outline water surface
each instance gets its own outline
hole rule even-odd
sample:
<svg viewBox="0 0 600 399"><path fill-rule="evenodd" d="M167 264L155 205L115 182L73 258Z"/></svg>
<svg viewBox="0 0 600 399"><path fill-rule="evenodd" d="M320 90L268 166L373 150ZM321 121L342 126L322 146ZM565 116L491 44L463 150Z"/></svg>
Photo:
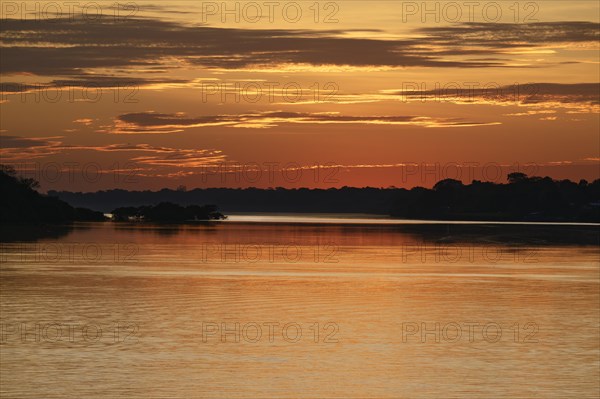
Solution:
<svg viewBox="0 0 600 399"><path fill-rule="evenodd" d="M584 226L524 226L386 224L291 223L234 219L230 222L179 226L100 223L22 233L2 243L0 284L2 328L0 366L0 396L26 398L115 398L428 398L432 397L597 398L599 393L600 254L595 229Z"/></svg>

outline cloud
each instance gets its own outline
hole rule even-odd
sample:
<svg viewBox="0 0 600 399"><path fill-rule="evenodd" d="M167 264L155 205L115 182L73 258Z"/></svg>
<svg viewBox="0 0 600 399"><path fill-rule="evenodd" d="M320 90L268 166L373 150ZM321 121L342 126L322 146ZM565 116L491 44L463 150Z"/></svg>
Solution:
<svg viewBox="0 0 600 399"><path fill-rule="evenodd" d="M29 138L16 136L4 135L0 137L0 155L3 163L27 160L36 159L54 154L61 153L62 137L49 137Z"/></svg>
<svg viewBox="0 0 600 399"><path fill-rule="evenodd" d="M140 153L137 157L133 155L128 159L135 164L153 166L195 167L212 165L224 161L228 157L219 150L213 149L185 149L160 146L155 146L148 144L136 144L126 143L92 146L65 145L62 141L62 137L29 138L16 136L2 136L0 152L3 163L10 163L27 162L31 160L69 152L80 151L115 152L124 152L133 154Z"/></svg>
<svg viewBox="0 0 600 399"><path fill-rule="evenodd" d="M418 90L418 84L407 85L405 90L388 91L388 95L397 96L407 101L433 101L453 103L471 103L527 106L537 108L563 108L584 112L600 112L600 83L584 83L568 84L546 83L530 83L523 85L511 85L503 86L490 84L485 88L474 86L470 88L456 87L451 84L444 88L432 90ZM514 116L522 116L553 112L548 110L539 110L508 114Z"/></svg>
<svg viewBox="0 0 600 399"><path fill-rule="evenodd" d="M32 74L50 76L75 76L94 70L126 70L140 72L176 68L180 66L217 69L263 68L286 65L377 67L459 67L466 68L509 67L515 64L509 59L511 52L524 49L540 50L550 46L565 46L574 43L597 46L598 25L591 22L562 22L519 24L469 23L440 27L420 28L406 38L391 40L347 36L352 31L336 30L267 29L236 29L205 26L190 26L164 20L129 17L126 21L61 19L29 21L25 23L14 19L4 19L1 27L3 51L0 66L4 74Z"/></svg>
<svg viewBox="0 0 600 399"><path fill-rule="evenodd" d="M524 47L543 46L551 44L584 43L596 44L600 37L599 24L585 21L557 21L551 22L519 23L515 24L507 23L468 23L457 25L428 27L420 28L418 31L427 36L430 42L440 45L453 47L454 46L485 47L506 50Z"/></svg>
<svg viewBox="0 0 600 399"><path fill-rule="evenodd" d="M5 136L0 136L0 143L2 148L10 149L19 148L27 148L40 147L45 148L60 145L61 141L58 140L64 138L60 136L52 137L29 138L25 137L4 135Z"/></svg>
<svg viewBox="0 0 600 399"><path fill-rule="evenodd" d="M45 95L55 98L58 94L55 92L64 90L70 98L81 97L90 101L95 101L98 95L98 91L104 89L114 89L114 97L122 100L133 99L138 89L142 87L151 88L163 88L167 86L176 86L189 84L188 80L181 79L159 78L148 78L121 76L99 75L75 75L67 79L56 79L46 82L33 83L5 82L0 83L0 94L3 100L12 95L19 95L23 96L29 93L36 93L36 95Z"/></svg>
<svg viewBox="0 0 600 399"><path fill-rule="evenodd" d="M76 123L81 124L87 126L91 126L94 121L94 119L88 118L81 118L73 121L73 123Z"/></svg>
<svg viewBox="0 0 600 399"><path fill-rule="evenodd" d="M268 128L277 126L284 123L309 124L361 124L390 125L409 125L425 127L460 127L477 126L499 124L495 122L482 122L468 121L456 118L436 118L421 116L356 116L342 115L333 112L321 113L310 113L274 111L232 115L215 115L195 117L189 117L183 113L159 113L150 111L145 112L122 114L116 120L112 132L120 134L161 133L173 133L182 131L183 129L216 126L223 126L239 128Z"/></svg>

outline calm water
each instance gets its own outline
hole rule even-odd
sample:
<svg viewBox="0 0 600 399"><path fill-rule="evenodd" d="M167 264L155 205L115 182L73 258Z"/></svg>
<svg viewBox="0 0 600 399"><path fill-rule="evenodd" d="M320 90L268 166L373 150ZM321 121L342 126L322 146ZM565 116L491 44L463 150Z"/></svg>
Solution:
<svg viewBox="0 0 600 399"><path fill-rule="evenodd" d="M583 226L387 225L317 224L315 220L302 224L247 219L237 223L185 226L145 226L122 224L84 224L58 230L11 231L2 244L0 286L1 299L0 394L2 398L427 398L436 397L597 398L599 394L600 352L600 254L594 229Z"/></svg>

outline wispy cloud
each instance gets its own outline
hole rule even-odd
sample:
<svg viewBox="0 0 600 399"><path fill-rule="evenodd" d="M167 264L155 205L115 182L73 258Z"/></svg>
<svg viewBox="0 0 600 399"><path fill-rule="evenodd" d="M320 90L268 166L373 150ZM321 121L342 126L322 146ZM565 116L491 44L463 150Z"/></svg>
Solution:
<svg viewBox="0 0 600 399"><path fill-rule="evenodd" d="M477 104L516 105L534 108L538 110L531 110L521 113L513 113L512 116L522 116L553 112L553 110L544 110L544 108L565 108L571 111L592 112L600 112L600 83L583 83L569 84L547 83L531 83L523 85L509 85L505 86L491 85L486 88L473 87L469 88L459 88L453 87L431 90L415 90L416 85L406 90L388 90L387 95L398 97L406 101L419 101L440 102L462 104Z"/></svg>
<svg viewBox="0 0 600 399"><path fill-rule="evenodd" d="M93 146L67 145L62 142L63 137L51 137L29 138L14 136L2 136L0 154L4 163L26 162L59 154L71 153L76 151L117 152L130 153L130 161L139 165L156 166L190 167L207 166L223 161L228 157L219 150L213 149L186 149L146 144L133 144L127 143Z"/></svg>
<svg viewBox="0 0 600 399"><path fill-rule="evenodd" d="M146 112L122 114L116 120L111 133L128 134L153 133L172 133L179 132L185 129L218 126L224 126L238 128L271 128L285 123L306 124L335 124L410 125L429 128L442 127L464 127L500 124L496 122L481 122L452 118L438 118L423 116L358 116L342 115L333 112L319 113L309 113L274 111L232 115L215 115L195 117L189 117L183 113L170 113Z"/></svg>
<svg viewBox="0 0 600 399"><path fill-rule="evenodd" d="M95 70L159 71L180 66L217 69L265 68L284 65L305 65L314 66L329 65L363 67L445 67L476 68L516 66L510 55L525 51L538 51L554 46L567 46L572 43L597 47L599 25L591 22L558 22L519 24L481 23L469 23L440 27L420 28L402 39L386 40L371 38L348 37L349 31L339 30L259 29L233 29L186 25L157 19L132 18L125 21L60 19L51 21L42 20L30 21L26 24L19 20L6 19L1 22L3 54L0 65L4 74L28 73L47 76L72 76Z"/></svg>
<svg viewBox="0 0 600 399"><path fill-rule="evenodd" d="M0 155L3 163L37 159L51 155L60 153L62 145L62 137L58 136L54 137L46 137L32 138L4 135L0 137Z"/></svg>

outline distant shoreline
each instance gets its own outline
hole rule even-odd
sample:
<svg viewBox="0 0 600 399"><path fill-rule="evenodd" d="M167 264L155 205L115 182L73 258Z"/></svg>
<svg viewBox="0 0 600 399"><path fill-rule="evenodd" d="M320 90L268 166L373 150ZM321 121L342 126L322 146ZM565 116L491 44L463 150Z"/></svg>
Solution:
<svg viewBox="0 0 600 399"><path fill-rule="evenodd" d="M150 221L94 221L90 223L112 223L139 225L189 225L209 223L244 224L272 224L337 225L383 225L387 226L418 225L497 225L516 226L520 225L527 226L561 226L600 227L600 223L590 222L556 221L485 220L458 220L416 219L406 219L394 218L387 215L372 214L324 213L284 213L278 212L274 213L262 212L257 213L243 212L235 212L227 214L227 219L221 220L216 219L210 220L166 221L162 222ZM75 221L75 223L88 223L85 221Z"/></svg>
<svg viewBox="0 0 600 399"><path fill-rule="evenodd" d="M435 244L467 242L473 244L493 245L497 244L542 246L555 244L591 246L597 248L600 243L600 224L592 223L466 221L375 219L366 220L356 219L325 218L293 218L271 217L261 214L262 220L235 220L216 220L205 222L181 222L121 221L117 222L105 221L75 221L62 224L42 223L3 223L0 233L3 242L30 241L45 238L57 238L79 230L101 230L109 232L113 230L153 230L174 233L186 231L198 232L201 241L203 232L212 232L223 229L241 229L248 232L269 230L275 233L289 229L324 231L344 231L350 234L364 233L365 237L386 232L414 235L416 242L426 241Z"/></svg>
<svg viewBox="0 0 600 399"><path fill-rule="evenodd" d="M349 214L319 214L315 213L307 214L281 213L228 213L228 219L220 222L227 223L278 223L301 224L342 224L375 225L491 225L519 225L542 226L595 226L600 227L600 223L585 222L555 221L510 221L488 220L445 220L423 219L400 219L382 215L355 214L356 216Z"/></svg>
<svg viewBox="0 0 600 399"><path fill-rule="evenodd" d="M319 214L376 215L387 215L402 220L420 220L498 222L592 223L600 223L600 179L590 182L584 181L555 180L549 177L529 176L517 172L507 175L507 183L494 183L473 180L470 184L451 179L441 180L431 188L415 187L409 190L394 188L385 189L348 187L325 189L288 189L284 188L264 189L199 188L188 191L165 189L156 192L116 190L100 191L94 193L60 192L49 192L49 196L54 196L75 206L106 212L113 212L117 209L154 206L166 203L187 207L202 204L214 204L224 215L293 214L313 215Z"/></svg>

